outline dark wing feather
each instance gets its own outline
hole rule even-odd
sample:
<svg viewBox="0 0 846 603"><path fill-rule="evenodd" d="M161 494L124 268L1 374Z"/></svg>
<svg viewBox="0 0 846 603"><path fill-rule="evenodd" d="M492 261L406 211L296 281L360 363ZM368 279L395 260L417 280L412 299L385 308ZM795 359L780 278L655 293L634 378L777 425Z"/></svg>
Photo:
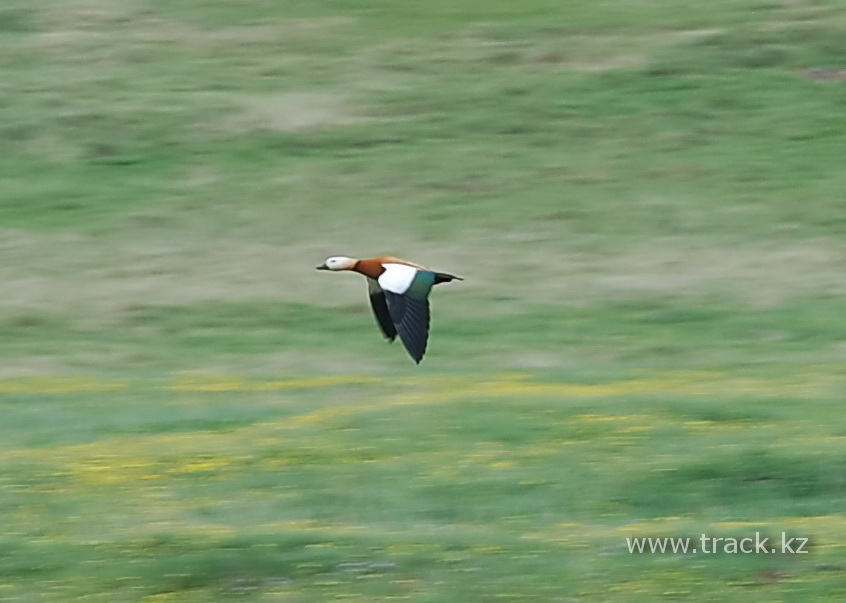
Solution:
<svg viewBox="0 0 846 603"><path fill-rule="evenodd" d="M419 364L425 353L427 345L430 323L430 311L428 299L384 291L391 318L404 345L411 357Z"/></svg>
<svg viewBox="0 0 846 603"><path fill-rule="evenodd" d="M394 341L397 335L397 331L395 327L389 310L384 291L375 279L368 278L368 283L369 297L374 316L380 328L384 335L390 342Z"/></svg>

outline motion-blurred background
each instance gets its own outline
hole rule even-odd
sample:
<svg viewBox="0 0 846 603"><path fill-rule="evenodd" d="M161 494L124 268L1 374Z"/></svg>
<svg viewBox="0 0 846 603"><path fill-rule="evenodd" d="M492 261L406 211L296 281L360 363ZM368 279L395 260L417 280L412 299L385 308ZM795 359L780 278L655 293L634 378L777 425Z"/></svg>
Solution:
<svg viewBox="0 0 846 603"><path fill-rule="evenodd" d="M841 1L411 0L2 0L0 15L0 601L314 601L347 600L478 601L841 600L846 594L846 418L840 407L846 388L846 272L846 8ZM397 255L467 279L435 290L429 356L416 368L398 345L385 346L372 319L362 278L314 272L326 255ZM758 532L811 537L811 555L630 555L626 536L748 536Z"/></svg>

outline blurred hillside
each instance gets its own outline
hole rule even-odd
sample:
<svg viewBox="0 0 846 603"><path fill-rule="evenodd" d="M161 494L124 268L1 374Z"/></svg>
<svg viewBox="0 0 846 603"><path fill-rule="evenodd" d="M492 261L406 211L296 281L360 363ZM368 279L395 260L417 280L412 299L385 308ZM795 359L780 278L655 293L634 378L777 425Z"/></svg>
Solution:
<svg viewBox="0 0 846 603"><path fill-rule="evenodd" d="M5 2L0 12L3 199L0 203L5 356L50 358L57 338L73 346L48 362L50 371L64 369L66 355L81 356L79 330L126 355L144 341L144 333L184 314L226 317L262 313L282 326L292 313L307 321L334 308L346 311L357 337L368 328L359 282L312 274L314 262L330 254L396 254L469 276L439 314L444 323L494 319L505 332L513 315L553 316L572 308L644 301L655 312L719 301L735 308L792 308L812 298L827 307L842 290L844 157L846 147L844 12L838 2L720 2L597 6L593 2L443 3L250 2L21 0ZM73 366L113 365L119 356L76 358ZM272 347L300 347L281 332ZM513 328L548 330L547 318ZM287 363L270 360L265 368L284 371ZM185 369L204 365L180 356ZM314 364L295 359L295 368L314 369ZM568 353L539 362L559 364Z"/></svg>
<svg viewBox="0 0 846 603"><path fill-rule="evenodd" d="M844 599L844 382L846 294L846 6L839 0L522 1L170 0L4 0L0 5L0 449L0 600L47 601L427 601L835 601ZM398 255L467 278L434 291L430 351L420 368L382 340L370 314L361 277L314 272L320 260L335 255ZM624 536L748 535L756 530L812 537L811 557L633 555L623 552Z"/></svg>

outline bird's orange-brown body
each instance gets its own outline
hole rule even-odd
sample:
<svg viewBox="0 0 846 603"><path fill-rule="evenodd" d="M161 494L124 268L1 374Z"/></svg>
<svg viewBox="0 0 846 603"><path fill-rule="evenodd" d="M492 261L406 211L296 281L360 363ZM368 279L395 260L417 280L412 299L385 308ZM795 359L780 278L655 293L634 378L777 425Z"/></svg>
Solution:
<svg viewBox="0 0 846 603"><path fill-rule="evenodd" d="M384 264L399 264L411 266L420 270L429 270L421 265L391 256L380 256L373 258L358 260L352 270L370 278L377 279L386 271Z"/></svg>

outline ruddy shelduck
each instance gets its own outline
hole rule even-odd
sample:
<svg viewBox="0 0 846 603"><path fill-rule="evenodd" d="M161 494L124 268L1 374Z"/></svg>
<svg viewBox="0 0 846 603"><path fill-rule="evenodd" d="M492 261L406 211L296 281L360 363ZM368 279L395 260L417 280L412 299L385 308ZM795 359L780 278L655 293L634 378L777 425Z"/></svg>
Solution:
<svg viewBox="0 0 846 603"><path fill-rule="evenodd" d="M398 335L409 354L416 363L420 363L426 351L430 324L430 310L428 297L433 285L463 279L451 274L436 272L418 264L390 256L383 256L366 259L355 259L343 256L329 257L317 270L354 271L367 277L370 304L382 333L392 343Z"/></svg>

